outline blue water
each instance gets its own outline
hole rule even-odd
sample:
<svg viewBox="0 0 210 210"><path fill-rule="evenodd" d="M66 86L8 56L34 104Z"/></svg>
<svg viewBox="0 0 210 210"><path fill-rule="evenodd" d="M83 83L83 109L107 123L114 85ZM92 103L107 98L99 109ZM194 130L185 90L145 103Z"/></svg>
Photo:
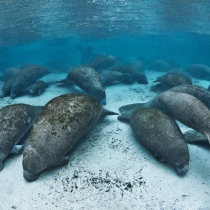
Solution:
<svg viewBox="0 0 210 210"><path fill-rule="evenodd" d="M147 60L151 60L159 57L170 59L178 63L183 67L193 63L201 63L210 66L210 1L206 0L175 0L153 0L149 1L143 0L118 0L114 1L108 0L74 0L52 1L30 1L22 0L18 1L8 0L0 2L0 71L3 71L6 67L17 66L27 63L34 63L43 65L56 63L60 64L58 68L52 70L63 72L72 67L80 64L81 58L81 52L84 47L88 45L92 46L94 52L114 55L124 59L130 59L139 56L143 57Z"/></svg>

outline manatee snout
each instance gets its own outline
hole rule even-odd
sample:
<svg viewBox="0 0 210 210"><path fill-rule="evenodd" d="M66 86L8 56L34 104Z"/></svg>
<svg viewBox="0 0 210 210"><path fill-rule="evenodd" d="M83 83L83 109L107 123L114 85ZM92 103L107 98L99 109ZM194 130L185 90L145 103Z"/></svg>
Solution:
<svg viewBox="0 0 210 210"><path fill-rule="evenodd" d="M23 177L24 177L26 181L30 182L34 181L38 178L39 174L31 174L26 171L23 171Z"/></svg>
<svg viewBox="0 0 210 210"><path fill-rule="evenodd" d="M184 165L183 164L175 163L174 166L176 170L177 174L182 175L183 175L188 172L189 166L188 164Z"/></svg>
<svg viewBox="0 0 210 210"><path fill-rule="evenodd" d="M23 153L23 159L22 163L23 167L23 176L26 180L27 181L32 182L30 181L35 181L38 177L39 176L39 172L43 170L43 163L42 159L35 149L33 148L29 145L29 147L28 145Z"/></svg>

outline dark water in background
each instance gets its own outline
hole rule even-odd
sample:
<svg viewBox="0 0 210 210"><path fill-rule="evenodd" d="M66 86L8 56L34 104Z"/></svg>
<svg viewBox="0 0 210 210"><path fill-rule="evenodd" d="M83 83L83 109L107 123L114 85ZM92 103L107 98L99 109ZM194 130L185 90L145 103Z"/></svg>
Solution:
<svg viewBox="0 0 210 210"><path fill-rule="evenodd" d="M26 63L34 63L43 65L57 63L61 66L60 71L64 71L73 66L78 65L81 59L81 49L90 44L92 45L94 52L100 52L117 56L124 59L141 56L148 60L158 57L165 57L180 63L183 67L192 63L202 63L210 66L210 0L115 0L51 0L33 1L21 0L17 1L11 0L2 0L0 3L0 71L3 71L6 67L20 65Z"/></svg>

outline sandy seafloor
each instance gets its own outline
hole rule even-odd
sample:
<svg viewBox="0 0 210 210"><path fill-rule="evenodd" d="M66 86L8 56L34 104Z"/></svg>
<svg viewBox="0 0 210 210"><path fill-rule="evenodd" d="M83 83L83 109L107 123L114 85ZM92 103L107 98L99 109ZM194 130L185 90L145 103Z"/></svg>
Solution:
<svg viewBox="0 0 210 210"><path fill-rule="evenodd" d="M0 189L0 209L9 210L9 209L26 210L52 210L56 209L63 210L80 209L103 210L148 209L177 210L181 209L188 210L205 210L210 209L210 169L209 165L210 153L210 147L205 147L194 145L189 145L190 161L189 169L188 173L183 176L178 176L173 168L166 164L158 161L143 147L138 143L133 134L129 124L118 121L116 116L107 116L99 121L97 125L83 138L73 147L71 154L70 163L65 166L52 168L40 174L39 178L35 181L30 183L24 180L22 168L22 155L12 155L5 162L5 167L0 173L1 186ZM150 87L157 76L164 74L151 71L144 71L149 81L148 85L137 84L129 85L116 84L111 86L106 87L107 101L106 108L117 112L119 107L131 103L146 102L157 94L150 91ZM79 90L77 89L72 89L62 86L51 85L43 94L37 97L25 96L19 97L13 100L8 96L0 100L0 107L13 103L27 103L33 105L43 105L56 96L67 93ZM58 80L60 78L64 78L66 74L52 74L45 77L46 81ZM207 89L209 81L193 79L193 83L201 85ZM189 129L179 123L183 132Z"/></svg>

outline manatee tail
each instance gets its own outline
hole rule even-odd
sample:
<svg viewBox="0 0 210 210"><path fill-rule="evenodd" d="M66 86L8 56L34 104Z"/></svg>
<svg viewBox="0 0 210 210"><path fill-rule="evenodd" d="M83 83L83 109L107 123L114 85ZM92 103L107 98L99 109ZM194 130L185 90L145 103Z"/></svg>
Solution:
<svg viewBox="0 0 210 210"><path fill-rule="evenodd" d="M146 103L132 103L134 104L130 104L122 106L118 109L121 115L122 114L125 112L131 112L140 107L144 105Z"/></svg>
<svg viewBox="0 0 210 210"><path fill-rule="evenodd" d="M108 115L118 115L120 114L109 110L108 110L104 108L103 109L103 113L102 114L103 116Z"/></svg>
<svg viewBox="0 0 210 210"><path fill-rule="evenodd" d="M203 131L203 133L207 138L210 144L210 132L206 131Z"/></svg>
<svg viewBox="0 0 210 210"><path fill-rule="evenodd" d="M131 113L136 109L143 106L145 103L133 103L135 104L130 104L123 106L122 105L119 109L119 111L121 115L118 116L118 119L121 121L128 121L130 118Z"/></svg>

